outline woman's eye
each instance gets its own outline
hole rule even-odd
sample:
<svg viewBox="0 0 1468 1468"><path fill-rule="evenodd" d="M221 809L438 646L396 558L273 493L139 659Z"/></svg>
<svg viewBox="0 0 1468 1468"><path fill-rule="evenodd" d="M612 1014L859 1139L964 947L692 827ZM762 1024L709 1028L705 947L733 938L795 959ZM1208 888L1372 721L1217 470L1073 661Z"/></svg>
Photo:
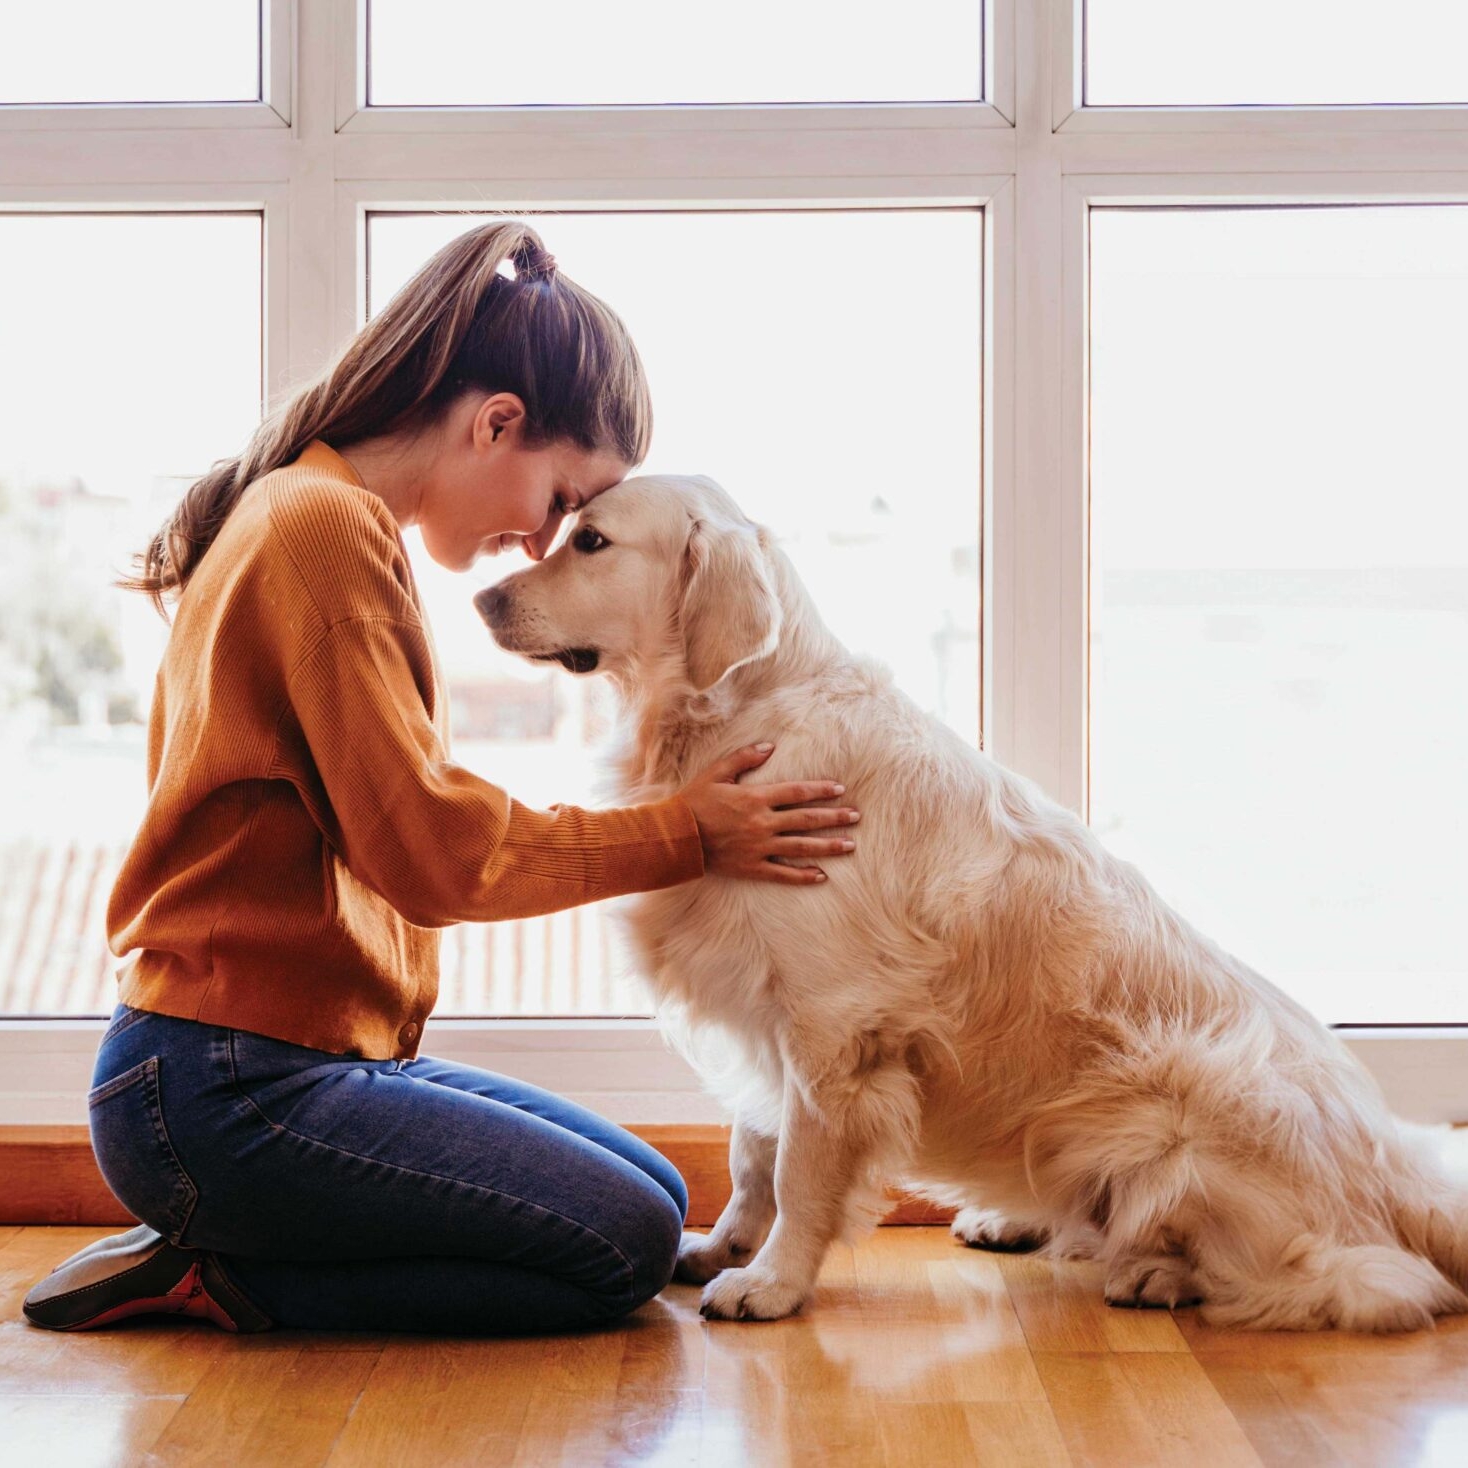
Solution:
<svg viewBox="0 0 1468 1468"><path fill-rule="evenodd" d="M576 550L586 553L595 552L610 543L594 528L587 526L578 530L573 538L573 544Z"/></svg>
<svg viewBox="0 0 1468 1468"><path fill-rule="evenodd" d="M558 516L563 518L570 513L570 507L564 496L556 495L553 505L554 513Z"/></svg>

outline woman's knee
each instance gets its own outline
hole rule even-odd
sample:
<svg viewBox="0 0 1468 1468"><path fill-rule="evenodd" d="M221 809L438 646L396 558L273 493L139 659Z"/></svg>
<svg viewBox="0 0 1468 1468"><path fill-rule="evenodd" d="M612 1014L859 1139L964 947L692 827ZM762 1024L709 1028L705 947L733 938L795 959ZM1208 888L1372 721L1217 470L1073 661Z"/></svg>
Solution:
<svg viewBox="0 0 1468 1468"><path fill-rule="evenodd" d="M616 1289L606 1291L601 1297L609 1317L632 1311L656 1295L671 1281L681 1239L686 1202L681 1206L674 1201L665 1185L649 1177L632 1197L624 1196L617 1221L615 1244L627 1264Z"/></svg>
<svg viewBox="0 0 1468 1468"><path fill-rule="evenodd" d="M672 1162L659 1153L655 1165L654 1178L665 1190L677 1208L681 1234L681 1228L687 1217L689 1200L686 1183Z"/></svg>

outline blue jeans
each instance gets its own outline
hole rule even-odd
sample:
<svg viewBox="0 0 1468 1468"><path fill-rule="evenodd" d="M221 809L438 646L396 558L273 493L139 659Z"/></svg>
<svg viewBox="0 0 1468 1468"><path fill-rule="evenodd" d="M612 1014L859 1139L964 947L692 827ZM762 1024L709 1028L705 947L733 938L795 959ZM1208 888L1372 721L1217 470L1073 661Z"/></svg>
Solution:
<svg viewBox="0 0 1468 1468"><path fill-rule="evenodd" d="M360 1059L118 1004L98 1050L88 1101L91 1141L104 1178L122 1205L177 1246L212 1250L230 1279L281 1326L323 1329L487 1334L569 1330L617 1318L657 1294L671 1277L688 1200L683 1180L665 1157L621 1128L553 1094L514 1079L421 1055L410 1061Z"/></svg>

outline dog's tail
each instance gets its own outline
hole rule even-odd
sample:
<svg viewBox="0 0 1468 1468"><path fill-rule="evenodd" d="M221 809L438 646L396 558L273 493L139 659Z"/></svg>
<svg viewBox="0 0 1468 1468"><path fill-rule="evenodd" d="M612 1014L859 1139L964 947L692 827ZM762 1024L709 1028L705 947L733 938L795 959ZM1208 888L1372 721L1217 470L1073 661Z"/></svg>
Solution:
<svg viewBox="0 0 1468 1468"><path fill-rule="evenodd" d="M1450 1129L1418 1126L1382 1115L1383 1129L1370 1153L1356 1156L1358 1186L1340 1189L1336 1217L1319 1208L1310 1229L1300 1231L1265 1267L1241 1254L1207 1294L1203 1318L1213 1325L1268 1329L1337 1329L1385 1332L1429 1327L1436 1315L1468 1313L1468 1187L1454 1177ZM1248 1183L1235 1179L1234 1202L1246 1199ZM1262 1205L1256 1212L1266 1218L1271 1210Z"/></svg>
<svg viewBox="0 0 1468 1468"><path fill-rule="evenodd" d="M1209 1325L1253 1329L1315 1330L1329 1328L1377 1332L1410 1331L1432 1326L1435 1315L1468 1313L1468 1296L1422 1256L1393 1245L1344 1245L1308 1233L1299 1237L1269 1277L1230 1282L1210 1293L1200 1315Z"/></svg>
<svg viewBox="0 0 1468 1468"><path fill-rule="evenodd" d="M1431 1260L1450 1279L1468 1291L1468 1133L1447 1127L1429 1127L1397 1120L1398 1129L1407 1152L1394 1202L1398 1233L1404 1245Z"/></svg>

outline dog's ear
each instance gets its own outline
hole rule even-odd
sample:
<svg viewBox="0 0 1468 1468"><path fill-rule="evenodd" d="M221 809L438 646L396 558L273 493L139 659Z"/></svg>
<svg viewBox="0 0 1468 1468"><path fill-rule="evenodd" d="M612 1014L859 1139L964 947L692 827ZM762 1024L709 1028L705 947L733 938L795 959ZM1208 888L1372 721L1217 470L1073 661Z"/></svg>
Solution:
<svg viewBox="0 0 1468 1468"><path fill-rule="evenodd" d="M680 617L690 681L697 691L706 691L734 668L769 653L777 643L782 620L782 611L757 529L706 518L694 521L685 554L684 581Z"/></svg>

